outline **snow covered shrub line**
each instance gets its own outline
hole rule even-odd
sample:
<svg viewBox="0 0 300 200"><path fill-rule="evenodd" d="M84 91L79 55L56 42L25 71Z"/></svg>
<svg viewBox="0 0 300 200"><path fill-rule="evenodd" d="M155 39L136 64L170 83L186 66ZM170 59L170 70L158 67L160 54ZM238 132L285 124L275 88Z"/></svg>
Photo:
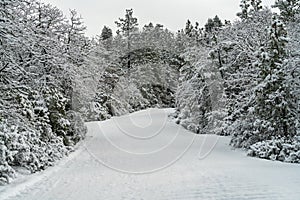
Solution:
<svg viewBox="0 0 300 200"><path fill-rule="evenodd" d="M41 138L41 133L35 130L25 130L21 127L10 125L5 124L7 123L0 122L0 182L5 182L9 183L11 179L15 177L16 175L15 167L21 167L33 172L39 171L45 169L46 167L51 166L57 161L67 154L73 147L68 147L63 144L63 139L58 137L54 137L47 141L43 141Z"/></svg>
<svg viewBox="0 0 300 200"><path fill-rule="evenodd" d="M257 157L265 159L282 161L283 162L296 163L300 163L300 137L295 137L291 139L281 138L272 138L271 140L261 141L263 142L258 142L250 146L250 148L248 151L248 155L250 156Z"/></svg>

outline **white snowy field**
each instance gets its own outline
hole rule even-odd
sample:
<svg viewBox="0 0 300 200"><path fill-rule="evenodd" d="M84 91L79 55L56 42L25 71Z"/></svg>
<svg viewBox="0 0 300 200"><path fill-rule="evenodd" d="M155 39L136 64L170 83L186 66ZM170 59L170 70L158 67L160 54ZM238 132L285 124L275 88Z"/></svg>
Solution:
<svg viewBox="0 0 300 200"><path fill-rule="evenodd" d="M238 200L247 199L268 199L272 200L281 199L287 200L291 199L300 200L300 165L275 162L247 157L243 151L233 149L228 145L230 138L211 135L196 135L182 128L167 118L168 113L173 109L149 109L132 114L115 118L102 122L92 122L87 124L89 129L86 140L79 145L77 150L67 158L63 160L56 166L48 169L43 172L19 178L8 186L0 187L0 199L23 200L73 200L144 199L199 199L203 200L210 199Z"/></svg>

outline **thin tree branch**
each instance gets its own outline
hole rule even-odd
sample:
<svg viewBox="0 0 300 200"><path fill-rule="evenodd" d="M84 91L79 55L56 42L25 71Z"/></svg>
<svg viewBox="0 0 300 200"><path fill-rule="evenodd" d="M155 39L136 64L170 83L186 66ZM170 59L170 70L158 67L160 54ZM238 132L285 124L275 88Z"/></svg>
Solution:
<svg viewBox="0 0 300 200"><path fill-rule="evenodd" d="M6 68L8 67L8 63L6 63L6 65L2 68L0 69L0 73Z"/></svg>

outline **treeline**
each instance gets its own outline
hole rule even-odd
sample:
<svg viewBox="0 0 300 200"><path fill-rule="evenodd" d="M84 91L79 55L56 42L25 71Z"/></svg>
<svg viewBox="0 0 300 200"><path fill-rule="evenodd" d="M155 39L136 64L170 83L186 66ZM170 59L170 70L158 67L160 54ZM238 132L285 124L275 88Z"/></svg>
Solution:
<svg viewBox="0 0 300 200"><path fill-rule="evenodd" d="M176 36L162 25L150 23L146 25L140 30L138 27L138 19L134 17L132 9L127 9L124 18L120 18L116 23L118 27L117 35L113 36L112 31L109 27L105 26L102 31L100 36L96 39L97 42L96 47L91 54L96 58L89 64L102 72L97 81L98 85L95 90L96 94L92 104L93 106L90 119L99 120L110 118L112 116L119 115L151 107L175 107L175 96L180 67L184 64L184 60L180 56L180 50L178 45ZM98 65L99 58L102 58L104 64Z"/></svg>
<svg viewBox="0 0 300 200"><path fill-rule="evenodd" d="M240 6L242 11L236 15L241 19L231 24L227 21L221 24L212 20L202 29L197 29L197 23L194 29L188 21L184 34L189 36L194 43L184 50L183 57L187 64L181 68L181 72L177 94L177 113L178 123L197 133L213 133L232 136L231 146L249 149L248 154L262 158L290 162L300 163L299 112L299 83L300 62L299 45L300 15L299 0L277 0L274 7L280 9L280 14L272 13L270 9L262 7L261 0L242 0Z"/></svg>
<svg viewBox="0 0 300 200"><path fill-rule="evenodd" d="M15 167L23 167L33 172L41 170L51 165L69 152L76 143L84 137L86 130L83 123L83 117L79 110L80 106L76 106L78 99L74 95L78 90L75 85L80 84L77 71L83 66L86 57L91 47L90 41L84 35L85 28L79 16L75 11L70 11L70 18L65 18L62 12L56 8L38 1L14 0L0 0L0 7L0 109L0 181L8 182L16 174Z"/></svg>

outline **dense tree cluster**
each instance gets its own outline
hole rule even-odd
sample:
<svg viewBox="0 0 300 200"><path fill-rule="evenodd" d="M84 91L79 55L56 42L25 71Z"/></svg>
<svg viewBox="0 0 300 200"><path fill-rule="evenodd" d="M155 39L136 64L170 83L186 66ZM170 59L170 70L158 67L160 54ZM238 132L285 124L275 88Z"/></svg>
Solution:
<svg viewBox="0 0 300 200"><path fill-rule="evenodd" d="M96 94L92 104L93 109L91 115L91 119L98 120L106 119L111 117L151 107L174 107L175 103L175 94L177 87L177 83L179 72L179 68L183 65L184 61L179 55L179 51L176 45L176 38L173 33L164 28L161 24L154 25L150 23L144 26L142 30L137 29L138 22L133 13L133 9L128 9L125 14L125 18L120 18L116 23L118 27L117 35L107 40L102 37L100 39L91 53L98 56L91 65L98 65L98 69L102 72L97 82ZM103 28L101 35L108 33L107 28ZM97 64L101 58L106 63L101 65Z"/></svg>
<svg viewBox="0 0 300 200"><path fill-rule="evenodd" d="M75 88L77 77L76 71L83 63L84 57L89 49L89 42L83 32L85 28L76 12L72 10L70 19L65 18L57 8L36 1L10 0L2 0L0 4L0 30L1 55L0 66L0 180L7 181L15 175L14 166L24 167L33 172L43 169L68 153L76 143L84 137L85 129L81 115L73 101L78 101L74 94L79 91Z"/></svg>
<svg viewBox="0 0 300 200"><path fill-rule="evenodd" d="M242 11L237 14L241 19L233 23L221 20L217 15L213 18L209 18L203 27L188 20L185 27L176 34L172 33L162 25L150 23L139 29L138 20L131 9L127 9L124 17L115 22L119 30L115 36L109 27L104 26L100 35L90 40L84 35L85 28L81 18L75 10L70 10L70 17L65 17L59 9L35 0L0 0L0 7L0 182L8 182L16 173L16 167L22 167L34 172L48 167L72 150L74 145L85 137L84 120L103 120L115 116L151 107L175 107L177 123L196 133L211 133L232 136L231 145L249 149L249 155L269 159L291 162L300 162L299 138L300 94L300 21L299 0L277 0L274 6L281 12L277 14L261 6L261 0L242 0L240 6Z"/></svg>
<svg viewBox="0 0 300 200"><path fill-rule="evenodd" d="M186 47L183 54L187 64L182 68L179 83L177 101L177 114L178 122L189 129L199 133L214 133L232 136L231 145L249 149L249 155L269 159L290 162L300 162L299 145L299 51L299 1L292 1L286 0L276 1L275 6L280 9L280 14L272 13L269 9L261 7L261 0L241 0L241 12L237 14L241 19L232 24L227 22L212 31L213 20L209 19L204 29L194 29L193 31L201 30L200 38L194 39L193 43ZM190 38L191 28L187 28L181 33L186 33L186 37ZM189 20L186 27L191 27ZM220 84L211 84L215 81ZM210 79L214 75L213 81Z"/></svg>

